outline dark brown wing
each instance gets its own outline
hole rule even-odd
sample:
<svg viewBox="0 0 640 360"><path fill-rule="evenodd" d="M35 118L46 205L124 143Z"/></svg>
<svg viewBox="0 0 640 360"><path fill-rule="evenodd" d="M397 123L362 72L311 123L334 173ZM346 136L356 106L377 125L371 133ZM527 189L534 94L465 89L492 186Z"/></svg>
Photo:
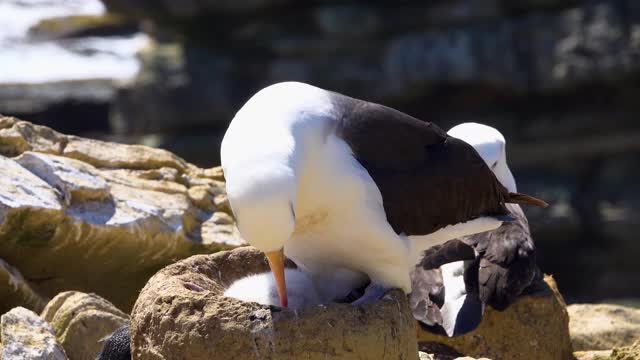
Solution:
<svg viewBox="0 0 640 360"><path fill-rule="evenodd" d="M351 148L355 157L375 181L382 195L384 207L388 221L396 232L408 235L425 235L449 225L467 221L478 217L507 214L504 205L510 194L498 181L474 148L463 141L449 136L434 124L421 121L391 108L346 97L335 94L335 105L340 119L336 133L344 139Z"/></svg>

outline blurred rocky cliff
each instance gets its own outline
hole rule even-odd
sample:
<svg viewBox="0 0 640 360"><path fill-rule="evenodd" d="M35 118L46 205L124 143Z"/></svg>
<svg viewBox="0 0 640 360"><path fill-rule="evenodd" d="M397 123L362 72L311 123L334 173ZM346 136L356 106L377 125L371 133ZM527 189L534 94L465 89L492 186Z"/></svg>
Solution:
<svg viewBox="0 0 640 360"><path fill-rule="evenodd" d="M636 265L640 247L635 235L640 229L640 156L639 89L640 77L640 4L634 0L522 0L380 1L208 0L194 1L104 0L108 12L137 22L151 40L139 51L140 71L125 83L118 83L106 99L105 122L100 128L81 128L121 142L136 142L166 148L199 165L216 165L220 140L235 111L258 89L278 81L297 80L391 106L423 119L434 122L446 129L461 122L474 121L496 126L507 138L511 166L522 190L552 202L551 210L528 209L543 271L555 274L569 302L638 296L640 292L640 275Z"/></svg>

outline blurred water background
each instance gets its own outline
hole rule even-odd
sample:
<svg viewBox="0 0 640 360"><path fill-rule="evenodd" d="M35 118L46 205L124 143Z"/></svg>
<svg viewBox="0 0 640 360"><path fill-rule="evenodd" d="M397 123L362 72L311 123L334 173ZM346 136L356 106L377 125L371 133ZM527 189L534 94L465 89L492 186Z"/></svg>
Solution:
<svg viewBox="0 0 640 360"><path fill-rule="evenodd" d="M143 44L145 36L141 34L108 37L90 36L75 38L50 39L44 33L41 39L28 31L42 20L52 17L91 15L102 15L105 11L104 5L96 0L56 1L39 0L8 0L0 3L0 20L3 25L0 31L0 65L3 70L0 74L0 83L36 83L60 81L96 79L122 79L131 78L139 70L139 64L134 54Z"/></svg>
<svg viewBox="0 0 640 360"><path fill-rule="evenodd" d="M25 115L34 121L71 131L99 130L108 131L107 107L114 95L116 82L132 78L139 70L140 66L135 54L147 42L147 36L135 30L138 25L132 24L101 22L105 17L105 7L99 0L1 0L0 5L0 44L0 111L6 114ZM52 17L55 21L51 23L45 22ZM77 119L85 116L89 118Z"/></svg>
<svg viewBox="0 0 640 360"><path fill-rule="evenodd" d="M550 210L527 209L543 271L554 274L568 301L603 301L632 302L640 297L639 242L640 214L640 101L640 5L635 0L574 0L334 1L252 0L243 1L57 0L0 0L0 113L47 125L66 133L166 148L203 167L219 164L219 142L234 112L257 90L276 81L297 80L389 105L446 128L465 121L481 122L497 127L507 137L509 160L521 190L542 197L552 203Z"/></svg>

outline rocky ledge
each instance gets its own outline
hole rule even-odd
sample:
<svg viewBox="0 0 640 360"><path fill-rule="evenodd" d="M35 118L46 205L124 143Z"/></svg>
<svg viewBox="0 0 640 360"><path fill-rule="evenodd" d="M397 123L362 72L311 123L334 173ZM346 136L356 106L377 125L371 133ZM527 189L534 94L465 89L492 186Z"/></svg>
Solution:
<svg viewBox="0 0 640 360"><path fill-rule="evenodd" d="M547 276L535 283L534 287L504 311L497 311L489 307L485 311L480 326L472 332L453 338L449 338L424 331L418 331L418 339L421 343L421 349L431 353L441 351L442 345L446 345L457 353L482 358L518 360L535 359L543 360L566 359L571 358L573 352L569 330L569 318L564 300L551 276Z"/></svg>
<svg viewBox="0 0 640 360"><path fill-rule="evenodd" d="M63 349L57 341L54 335L52 327L36 314L29 310L22 307L16 307L2 316L1 321L2 349L0 357L3 359L28 359L67 360L67 358Z"/></svg>
<svg viewBox="0 0 640 360"><path fill-rule="evenodd" d="M495 359L636 359L640 337L640 317L636 309L613 305L566 305L550 276L502 313L488 308L480 326L472 333L452 339L418 330L403 295L394 291L377 302L360 307L343 304L320 305L295 312L222 297L221 293L233 280L250 273L265 271L269 268L261 253L247 247L222 252L245 244L237 232L225 193L223 174L219 168L201 169L164 150L98 141L61 134L51 129L12 118L0 117L0 304L3 359L90 359L102 348L106 336L130 323L133 357L142 359L181 358L203 359L268 357L276 359L301 358L315 359L416 358L419 343L420 359L454 359L464 356Z"/></svg>
<svg viewBox="0 0 640 360"><path fill-rule="evenodd" d="M40 312L47 299L69 289L96 293L112 302L119 308L128 311L147 280L156 271L174 261L194 254L214 252L244 244L236 230L226 197L221 168L201 169L166 151L137 145L123 145L61 134L49 128L8 117L0 117L0 260L0 314L19 304Z"/></svg>
<svg viewBox="0 0 640 360"><path fill-rule="evenodd" d="M246 302L222 296L225 289L234 281L249 274L268 271L269 267L263 254L250 247L210 255L195 256L167 267L152 277L140 294L131 316L132 356L137 359L254 359L411 359L416 357L415 323L405 295L395 290L379 300L359 307L335 303L315 306L296 311Z"/></svg>
<svg viewBox="0 0 640 360"><path fill-rule="evenodd" d="M623 306L607 304L575 304L568 307L568 311L570 316L570 327L573 347L575 351L598 350L607 350L617 347L622 347L630 345L637 341L640 341L640 309L636 309Z"/></svg>

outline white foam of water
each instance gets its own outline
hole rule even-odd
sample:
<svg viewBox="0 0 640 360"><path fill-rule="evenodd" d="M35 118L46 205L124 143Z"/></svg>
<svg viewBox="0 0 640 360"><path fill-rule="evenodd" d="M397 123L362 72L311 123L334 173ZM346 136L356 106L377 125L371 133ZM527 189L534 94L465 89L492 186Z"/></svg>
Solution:
<svg viewBox="0 0 640 360"><path fill-rule="evenodd" d="M98 0L0 0L0 64L0 83L35 83L53 81L90 79L102 78L125 79L135 76L140 66L135 54L149 39L143 33L132 36L112 37L94 37L54 41L32 42L28 35L28 29L43 18L70 15L98 15L105 12L104 5Z"/></svg>
<svg viewBox="0 0 640 360"><path fill-rule="evenodd" d="M35 24L40 20L49 17L72 15L98 15L104 13L105 9L103 4L98 0L0 0L0 23L2 26L0 29L0 42L5 41L14 41L21 38L25 38L29 27Z"/></svg>
<svg viewBox="0 0 640 360"><path fill-rule="evenodd" d="M100 78L127 79L135 75L139 68L139 63L134 54L148 39L145 35L139 34L134 36L113 38L83 39L75 43L71 41L67 43L68 47L52 42L33 44L18 44L6 47L0 51L0 83L35 83L52 81L73 80Z"/></svg>

